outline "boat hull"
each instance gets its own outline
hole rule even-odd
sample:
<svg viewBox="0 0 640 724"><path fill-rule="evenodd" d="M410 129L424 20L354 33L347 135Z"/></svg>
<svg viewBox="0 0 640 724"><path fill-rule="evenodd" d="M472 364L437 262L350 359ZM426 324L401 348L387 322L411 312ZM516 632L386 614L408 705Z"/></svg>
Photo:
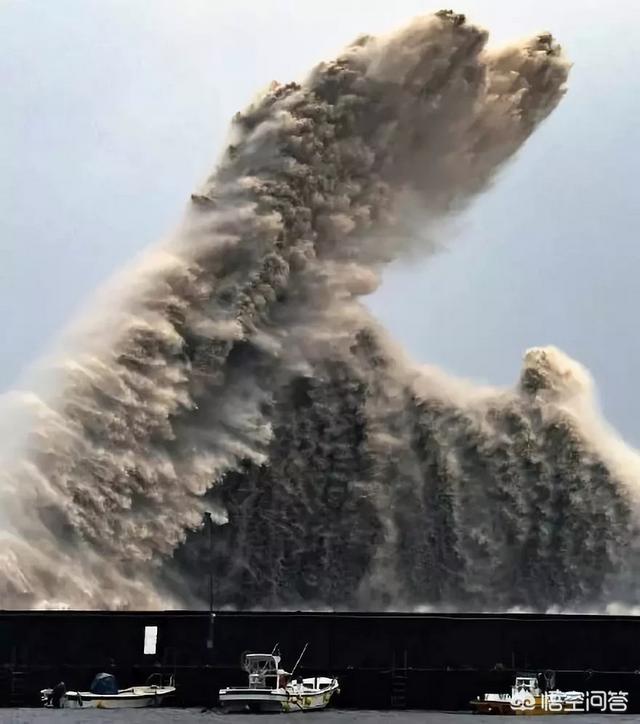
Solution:
<svg viewBox="0 0 640 724"><path fill-rule="evenodd" d="M541 697L535 697L535 702L531 705L527 707L514 707L508 699L494 699L474 700L470 702L471 707L474 713L483 714L518 716L550 716L560 714L580 713L563 703L562 707L552 709L545 707Z"/></svg>
<svg viewBox="0 0 640 724"><path fill-rule="evenodd" d="M86 708L109 709L144 708L162 705L163 700L175 692L175 687L135 687L135 688L111 695L94 694L90 692L83 692L69 691L60 699L60 708Z"/></svg>
<svg viewBox="0 0 640 724"><path fill-rule="evenodd" d="M292 712L324 709L328 706L333 696L338 690L338 682L334 679L330 685L316 690L306 690L302 687L272 690L264 689L230 688L220 690L219 695L220 704L226 712Z"/></svg>

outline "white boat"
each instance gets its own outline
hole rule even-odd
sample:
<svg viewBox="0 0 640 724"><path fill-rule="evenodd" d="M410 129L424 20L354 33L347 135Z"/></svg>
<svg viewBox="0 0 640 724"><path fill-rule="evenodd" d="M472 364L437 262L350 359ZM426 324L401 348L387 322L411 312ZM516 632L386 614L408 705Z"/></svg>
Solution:
<svg viewBox="0 0 640 724"><path fill-rule="evenodd" d="M546 683L544 692L540 686L539 679L541 675L535 674L521 674L516 677L510 693L487 693L470 702L472 708L476 713L485 714L530 715L545 715L575 713L581 710L575 708L575 702L585 695L580 692L569 691L565 692L551 687L555 684L555 674L548 671L545 675Z"/></svg>
<svg viewBox="0 0 640 724"><path fill-rule="evenodd" d="M152 675L144 685L131 687L119 690L116 681L112 674L101 673L95 677L89 691L81 691L65 690L63 682L53 689L41 689L41 699L44 706L58 708L97 708L101 709L142 708L161 705L162 701L176 691L172 676L167 685L158 680L158 675Z"/></svg>
<svg viewBox="0 0 640 724"><path fill-rule="evenodd" d="M333 695L339 691L339 685L336 678L324 676L295 679L293 675L306 649L306 645L291 673L280 668L281 657L275 650L270 654L249 653L244 655L241 666L248 675L248 687L227 687L219 690L219 701L225 711L288 712L324 709L329 703Z"/></svg>

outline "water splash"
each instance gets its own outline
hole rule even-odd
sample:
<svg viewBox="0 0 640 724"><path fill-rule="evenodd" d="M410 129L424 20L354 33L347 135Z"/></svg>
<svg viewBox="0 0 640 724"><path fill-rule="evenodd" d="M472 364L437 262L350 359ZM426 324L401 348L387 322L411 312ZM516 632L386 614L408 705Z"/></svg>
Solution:
<svg viewBox="0 0 640 724"><path fill-rule="evenodd" d="M6 522L0 563L2 606L148 607L192 604L201 598L205 554L201 526L204 509L214 509L218 524L214 555L217 603L239 606L538 608L634 600L636 457L603 428L592 408L587 375L555 349L528 352L520 384L515 390L476 390L408 361L370 317L359 298L375 289L383 265L407 252L430 254L438 246L442 223L482 192L563 97L569 66L548 33L498 51L486 50L487 33L452 11L419 18L388 37L361 36L336 60L319 64L302 84L275 85L233 122L231 143L212 178L197 192L179 232L130 270L110 305L91 315L57 371L55 393L23 398L20 409L29 411L25 443L3 468L0 492Z"/></svg>

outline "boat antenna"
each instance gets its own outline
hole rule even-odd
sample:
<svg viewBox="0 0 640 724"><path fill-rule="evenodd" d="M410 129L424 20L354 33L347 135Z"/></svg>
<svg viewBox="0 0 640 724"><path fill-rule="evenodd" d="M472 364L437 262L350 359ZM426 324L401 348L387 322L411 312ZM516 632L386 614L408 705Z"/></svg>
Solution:
<svg viewBox="0 0 640 724"><path fill-rule="evenodd" d="M294 673L301 661L308 647L309 643L307 642L304 647L298 659L291 672L292 677Z"/></svg>
<svg viewBox="0 0 640 724"><path fill-rule="evenodd" d="M273 656L278 656L280 655L279 646L279 642L277 642L274 647L271 654Z"/></svg>

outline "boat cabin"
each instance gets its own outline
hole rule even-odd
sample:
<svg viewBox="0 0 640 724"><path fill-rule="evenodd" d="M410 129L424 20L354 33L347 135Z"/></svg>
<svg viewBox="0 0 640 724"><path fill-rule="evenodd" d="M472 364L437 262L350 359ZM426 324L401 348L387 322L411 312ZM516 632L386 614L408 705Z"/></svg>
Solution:
<svg viewBox="0 0 640 724"><path fill-rule="evenodd" d="M541 692L537 675L533 674L521 674L516 676L514 684L512 688L512 696L526 694L533 696L539 696Z"/></svg>
<svg viewBox="0 0 640 724"><path fill-rule="evenodd" d="M278 689L283 688L288 684L290 673L280 668L280 663L281 657L274 654L268 654L248 653L243 656L242 663L242 669L247 672L249 680L249 689Z"/></svg>
<svg viewBox="0 0 640 724"><path fill-rule="evenodd" d="M524 689L530 691L532 691L539 686L538 685L537 677L533 676L518 676L515 680L515 689Z"/></svg>

